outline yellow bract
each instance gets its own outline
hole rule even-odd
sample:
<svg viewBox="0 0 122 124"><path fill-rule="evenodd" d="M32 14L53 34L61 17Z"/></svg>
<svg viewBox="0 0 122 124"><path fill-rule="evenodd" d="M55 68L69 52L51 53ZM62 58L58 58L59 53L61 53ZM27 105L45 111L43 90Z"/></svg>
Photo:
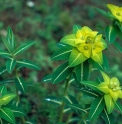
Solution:
<svg viewBox="0 0 122 124"><path fill-rule="evenodd" d="M69 66L71 67L76 66L81 63L82 63L88 59L90 58L97 62L98 64L102 64L103 59L102 55L102 51L106 48L107 48L107 44L106 43L102 37L102 36L100 33L99 36L97 31L92 31L89 27L85 26L81 28L77 28L74 34L71 34L66 36L61 39L61 42L72 46L73 48L70 55L69 60Z"/></svg>
<svg viewBox="0 0 122 124"><path fill-rule="evenodd" d="M119 7L111 4L107 4L108 9L109 9L114 17L121 22L122 22L122 7Z"/></svg>
<svg viewBox="0 0 122 124"><path fill-rule="evenodd" d="M114 106L114 102L116 102L118 98L122 98L122 90L121 89L119 80L115 77L114 77L110 79L107 74L106 74L102 72L101 72L104 79L104 82L103 82L97 86L98 89L104 93L105 93L104 96L105 101L108 112L109 113L111 113L114 107L112 106Z"/></svg>
<svg viewBox="0 0 122 124"><path fill-rule="evenodd" d="M75 43L76 47L79 51L83 53L84 56L88 58L92 58L92 59L100 64L102 64L103 59L102 58L102 50L104 50L107 46L107 45L104 41L102 37L102 35L96 35L99 33L95 31L93 31L89 28L85 26L80 30L78 30L76 34L76 38L80 39L81 40L76 40Z"/></svg>

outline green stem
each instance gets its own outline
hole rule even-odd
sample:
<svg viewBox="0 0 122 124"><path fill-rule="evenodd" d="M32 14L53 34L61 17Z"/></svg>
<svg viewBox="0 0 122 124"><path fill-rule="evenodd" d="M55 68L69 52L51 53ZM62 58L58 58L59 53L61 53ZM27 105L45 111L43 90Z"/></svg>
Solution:
<svg viewBox="0 0 122 124"><path fill-rule="evenodd" d="M68 116L67 121L66 119L66 124L69 124L69 120L72 118L73 112L71 112Z"/></svg>
<svg viewBox="0 0 122 124"><path fill-rule="evenodd" d="M72 118L73 112L71 112L68 116L67 121L66 119L66 124L69 124L69 120ZM77 97L77 99L76 97L77 101L79 101L82 95L82 93L80 92Z"/></svg>
<svg viewBox="0 0 122 124"><path fill-rule="evenodd" d="M16 86L16 90L17 102L17 106L20 101L20 97L19 96L17 87ZM21 124L25 124L25 120L24 117L21 117Z"/></svg>
<svg viewBox="0 0 122 124"><path fill-rule="evenodd" d="M73 112L71 112L68 116L67 121L66 119L66 124L69 124L70 119L72 118ZM81 65L81 70L82 68L81 73L81 82L83 79L83 62ZM82 93L80 92L77 97L77 99L76 97L77 101L79 101L82 95Z"/></svg>
<svg viewBox="0 0 122 124"><path fill-rule="evenodd" d="M16 96L17 106L20 102L20 97L18 92L18 88L16 86L16 94L17 98ZM23 117L21 117L21 124L25 124L25 118ZM17 78L18 74L17 69L16 71L16 74L15 74Z"/></svg>
<svg viewBox="0 0 122 124"><path fill-rule="evenodd" d="M59 122L62 122L63 118L63 111L65 106L65 102L63 100L61 107L60 115L59 120Z"/></svg>
<svg viewBox="0 0 122 124"><path fill-rule="evenodd" d="M20 97L19 96L17 86L16 89L16 95L17 105L20 101Z"/></svg>
<svg viewBox="0 0 122 124"><path fill-rule="evenodd" d="M23 117L21 117L21 123L24 124L25 124L25 118Z"/></svg>
<svg viewBox="0 0 122 124"><path fill-rule="evenodd" d="M61 106L61 107L59 119L59 122L62 122L63 118L63 112L65 105L64 99ZM66 81L64 92L63 96L65 96L67 93L68 88L69 84L69 80L70 76L69 76Z"/></svg>

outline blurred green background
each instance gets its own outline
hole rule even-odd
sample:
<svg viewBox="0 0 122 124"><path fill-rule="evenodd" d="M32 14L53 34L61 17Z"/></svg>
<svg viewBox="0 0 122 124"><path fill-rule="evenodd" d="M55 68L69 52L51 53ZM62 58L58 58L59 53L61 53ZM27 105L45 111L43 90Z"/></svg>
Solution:
<svg viewBox="0 0 122 124"><path fill-rule="evenodd" d="M54 95L58 97L63 95L63 91L64 85L61 83L57 85L49 84L44 84L40 81L44 76L51 73L59 64L59 62L53 62L51 59L51 55L57 48L56 43L58 43L62 37L67 34L71 33L73 24L77 24L83 26L87 25L94 30L100 30L100 26L104 27L111 22L98 13L94 8L95 7L106 9L104 4L111 3L117 5L122 5L121 0L62 0L31 0L33 1L25 0L0 0L0 36L6 36L6 31L8 26L12 27L14 32L16 41L18 45L23 42L30 41L36 41L36 44L32 47L24 54L22 56L35 62L41 67L41 71L32 71L28 69L23 69L21 73L29 83L30 81L33 86L28 87L28 91L26 95L21 95L21 102L24 109L27 114L26 119L31 121L36 124L56 124L58 116L59 108L55 105L51 105L44 100L46 96ZM122 55L112 46L110 46L109 50L109 60L110 66L112 70L111 74L117 76L122 82L122 67L120 67L121 63L121 59ZM114 122L117 124L122 124L122 119L119 114L115 114ZM69 94L72 95L78 94L77 93L72 86L69 93ZM100 121L98 122L92 122L95 124L104 124L104 122ZM0 41L1 50L4 48L2 41ZM6 78L7 75L1 75L0 79ZM1 63L1 68L4 63L4 60L0 59ZM7 85L11 92L12 90L11 85ZM85 97L85 101L90 100Z"/></svg>

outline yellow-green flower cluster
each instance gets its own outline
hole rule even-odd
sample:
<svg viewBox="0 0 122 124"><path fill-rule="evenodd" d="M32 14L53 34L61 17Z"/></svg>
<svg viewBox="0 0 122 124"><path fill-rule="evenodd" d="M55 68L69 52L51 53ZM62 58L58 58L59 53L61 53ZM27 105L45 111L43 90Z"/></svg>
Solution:
<svg viewBox="0 0 122 124"><path fill-rule="evenodd" d="M61 41L62 42L70 45L73 46L73 49L69 59L71 67L72 66L73 66L81 63L90 58L97 62L97 63L102 64L103 61L102 52L107 46L106 42L103 40L105 39L103 39L101 34L99 34L99 36L97 31L92 31L89 27L85 26L83 27L75 33L77 34L72 34L64 37Z"/></svg>
<svg viewBox="0 0 122 124"><path fill-rule="evenodd" d="M122 22L122 7L116 6L111 4L107 4L107 6L111 13L115 18L116 19L120 22Z"/></svg>
<svg viewBox="0 0 122 124"><path fill-rule="evenodd" d="M98 89L104 93L105 93L104 96L104 98L107 110L109 114L111 113L114 107L115 103L116 102L118 98L122 98L122 90L121 89L119 80L115 77L114 77L110 79L107 74L106 74L102 72L101 72L104 79L104 82L103 82L97 86Z"/></svg>

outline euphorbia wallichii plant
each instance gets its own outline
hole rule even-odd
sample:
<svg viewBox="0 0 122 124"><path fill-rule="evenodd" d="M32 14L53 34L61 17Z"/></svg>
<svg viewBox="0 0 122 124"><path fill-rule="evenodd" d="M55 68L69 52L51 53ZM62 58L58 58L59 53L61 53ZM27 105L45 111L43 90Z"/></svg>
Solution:
<svg viewBox="0 0 122 124"><path fill-rule="evenodd" d="M20 95L19 93L24 94L26 93L28 84L22 76L20 72L21 69L26 67L27 68L38 70L41 68L34 63L29 60L25 59L18 59L18 55L19 55L28 49L33 45L36 43L34 42L26 42L19 46L17 46L15 41L13 32L11 28L9 26L7 30L7 34L6 38L3 37L1 38L4 44L6 49L4 50L0 50L0 55L3 60L4 57L5 61L5 65L2 65L4 66L0 68L0 74L6 73L7 75L10 74L11 74L11 79L5 79L1 81L0 82L1 86L0 87L0 124L21 124L31 123L32 122L26 121L27 120L23 117L27 115L26 114L21 108ZM13 85L9 85L16 89L15 91L17 92L13 93L7 93L7 89L6 84L9 83L13 83ZM17 99L14 99L15 98Z"/></svg>
<svg viewBox="0 0 122 124"><path fill-rule="evenodd" d="M122 41L122 8L111 4L107 4L108 11L107 12L103 10L96 8L100 13L112 21L113 22L105 27L105 34L101 34L97 31L93 30L87 26L82 27L78 25L74 25L72 34L67 35L63 37L58 45L59 49L52 55L52 60L62 60L67 61L62 64L51 74L47 76L43 79L43 82L51 82L54 84L61 82L65 80L65 89L63 95L64 96L60 98L52 97L46 97L46 101L58 104L61 107L59 115L59 120L54 123L58 123L64 122L67 124L72 123L75 119L75 123L82 124L92 123L93 120L100 117L104 120L106 124L112 124L111 115L115 109L122 113L122 107L118 99L122 99L122 91L121 82L119 82L118 78L114 76L110 78L107 73L107 63L106 65L107 58L104 54L104 51L109 48L109 44L113 44L120 52L122 52L122 48L118 42L116 42L116 38ZM27 84L21 75L19 70L24 67L39 70L40 68L34 63L28 60L24 59L19 60L17 56L32 46L36 42L30 42L24 43L20 46L16 48L16 44L13 33L11 28L9 27L7 31L7 35L6 38L1 38L7 50L0 50L0 54L1 58L5 58L5 64L0 70L0 74L7 72L13 75L12 79L9 79L1 81L2 85L0 87L0 91L1 95L0 100L0 123L3 124L9 123L12 124L18 123L16 121L16 117L20 117L19 121L23 124L31 122L26 121L24 117L25 115L24 111L17 105L20 101L18 90L22 93L26 93L27 88ZM8 95L7 91L6 83L14 83L16 90L16 94L10 93ZM102 75L103 79L99 76L95 77L95 81L89 81L90 74L92 74L94 69L95 70ZM85 104L81 102L81 98L83 95L87 95L91 98L91 102ZM79 91L79 94L74 96L68 94L70 89L70 86L74 86L75 90ZM64 113L68 113L64 120L63 117ZM77 118L73 118L73 114L77 115ZM14 99L16 96L16 102Z"/></svg>
<svg viewBox="0 0 122 124"><path fill-rule="evenodd" d="M97 31L93 30L87 26L82 27L78 25L74 25L72 33L63 37L58 45L59 49L52 55L52 60L62 60L67 61L62 64L51 74L43 78L43 82L52 82L54 85L65 80L65 89L63 94L63 98L49 97L46 98L47 101L58 104L61 107L59 115L59 122L64 122L67 124L71 123L73 119L73 113L77 114L76 123L81 124L86 124L100 117L104 120L106 124L112 124L111 115L115 109L122 113L122 107L118 100L122 98L122 90L121 84L118 79L118 78L114 76L111 78L106 74L108 70L107 58L104 53L105 50L109 48L109 44L113 44L121 53L122 49L118 42L116 42L116 38L122 40L122 8L111 4L107 4L108 11L107 12L98 8L96 8L100 13L112 21L113 22L105 27L105 34L101 34ZM80 99L82 95L87 95L93 98L90 103L84 104ZM97 70L97 74L99 71L101 76L102 74L103 80L100 76L95 77L95 81L90 81L89 78L91 73L93 73L93 70ZM75 89L80 92L78 96L72 96L68 94L68 90L70 90L70 86L74 86ZM66 112L69 113L64 120L63 116Z"/></svg>

